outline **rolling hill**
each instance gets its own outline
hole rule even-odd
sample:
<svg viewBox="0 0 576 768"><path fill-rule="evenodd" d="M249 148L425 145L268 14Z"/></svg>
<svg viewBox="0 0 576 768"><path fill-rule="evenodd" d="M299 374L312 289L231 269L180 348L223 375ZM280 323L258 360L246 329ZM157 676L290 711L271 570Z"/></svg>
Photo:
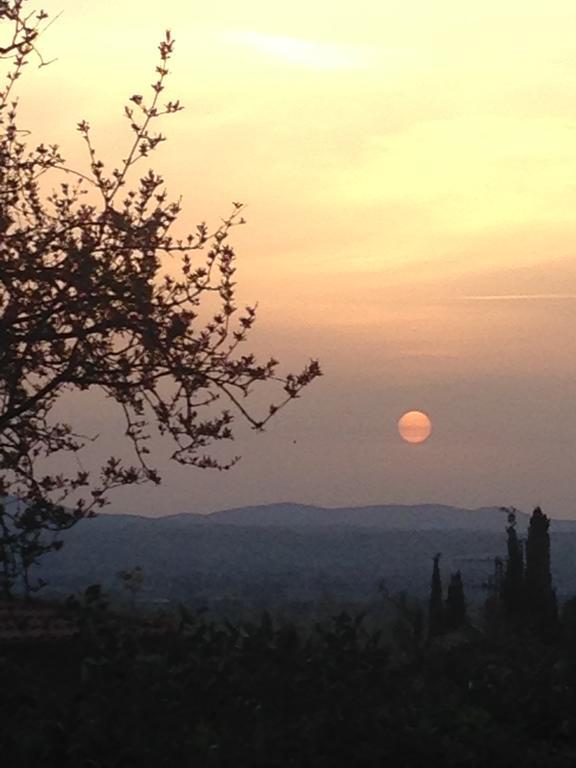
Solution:
<svg viewBox="0 0 576 768"><path fill-rule="evenodd" d="M396 505L330 509L287 503L225 510L208 515L180 514L157 518L103 514L94 519L83 521L63 536L64 549L45 558L37 573L50 584L48 591L59 594L74 592L96 582L111 590L119 589L118 570L140 565L145 571L144 595L147 599L213 603L220 600L233 600L251 604L266 605L284 601L308 601L328 598L358 600L376 596L378 584L385 582L389 591L405 591L423 597L428 594L432 556L442 551L441 567L446 578L451 571L461 569L470 600L480 600L485 594L485 586L493 571L494 556L506 556L506 513L496 507L468 510L438 505L401 506ZM555 580L560 597L576 593L576 522L552 521L552 557ZM518 532L525 536L528 516L518 515Z"/></svg>

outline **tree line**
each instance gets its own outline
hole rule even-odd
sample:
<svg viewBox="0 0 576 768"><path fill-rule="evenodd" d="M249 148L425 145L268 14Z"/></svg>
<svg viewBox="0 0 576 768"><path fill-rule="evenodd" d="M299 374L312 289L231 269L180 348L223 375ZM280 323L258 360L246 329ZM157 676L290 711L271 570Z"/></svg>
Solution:
<svg viewBox="0 0 576 768"><path fill-rule="evenodd" d="M517 511L513 508L508 509L506 532L507 538L507 556L504 562L497 556L494 562L494 573L487 586L489 593L485 606L488 619L494 622L504 622L512 630L531 630L543 638L552 637L558 632L558 604L551 573L550 520L539 507L535 507L530 518L526 542L517 535ZM459 570L451 574L445 600L443 590L439 563L441 556L439 552L434 557L428 608L428 639L432 640L448 632L460 629L469 625L469 619L462 575Z"/></svg>

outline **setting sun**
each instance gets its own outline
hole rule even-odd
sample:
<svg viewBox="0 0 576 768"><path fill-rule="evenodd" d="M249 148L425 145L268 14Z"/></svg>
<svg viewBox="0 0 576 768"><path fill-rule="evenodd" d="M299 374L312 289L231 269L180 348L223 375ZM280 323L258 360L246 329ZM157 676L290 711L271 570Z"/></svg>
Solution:
<svg viewBox="0 0 576 768"><path fill-rule="evenodd" d="M0 752L5 766L112 765L302 766L424 766L440 755L445 766L576 766L576 483L575 332L576 324L576 2L388 0L248 2L0 0L0 588Z"/></svg>
<svg viewBox="0 0 576 768"><path fill-rule="evenodd" d="M573 53L574 4L564 0L552 4L489 1L474 7L456 0L342 4L296 0L288 7L257 0L200 5L174 0L158 4L42 1L51 22L38 49L49 66L31 66L18 81L19 119L30 146L58 144L68 166L90 176L90 159L76 127L82 119L90 124L96 149L109 170L125 158L131 135L123 105L133 94L145 96L164 29L170 29L176 45L161 103L179 101L184 110L157 123L166 140L153 155L138 160L143 174L152 169L165 179L169 199L182 200L182 210L169 235L183 239L203 220L212 232L238 201L246 204L246 226L231 231L230 242L237 255L238 307L258 304L253 347L245 351L280 360L279 373L297 368L303 359L318 358L326 375L313 394L298 402L286 442L278 438L288 426L274 419L264 434L239 435L238 451L243 457L232 472L190 476L162 459L163 487L135 487L113 510L154 516L167 505L188 508L192 483L196 507L207 510L304 495L307 504L381 503L383 490L402 504L430 499L475 506L491 502L495 487L517 507L529 507L535 497L560 516L573 516L574 487L572 465L576 412L572 407L576 357L568 351L576 310L576 220L576 139L573 103L576 75ZM99 408L78 408L79 432L103 435L96 451L114 453L117 441L103 429ZM407 425L399 440L399 417L419 404L430 413L434 434ZM177 258L165 257L161 269L177 275ZM420 472L405 452L424 437L425 451L412 450ZM48 190L71 176L42 181Z"/></svg>
<svg viewBox="0 0 576 768"><path fill-rule="evenodd" d="M415 411L405 412L398 422L398 430L403 440L412 444L417 444L425 442L429 437L432 430L432 426L430 418L423 411Z"/></svg>

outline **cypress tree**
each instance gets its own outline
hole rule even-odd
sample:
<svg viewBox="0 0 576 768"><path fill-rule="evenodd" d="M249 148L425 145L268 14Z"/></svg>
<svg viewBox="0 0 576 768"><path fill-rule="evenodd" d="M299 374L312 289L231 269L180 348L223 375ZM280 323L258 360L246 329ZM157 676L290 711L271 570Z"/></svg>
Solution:
<svg viewBox="0 0 576 768"><path fill-rule="evenodd" d="M429 602L428 621L428 639L430 640L440 635L444 630L444 608L442 596L442 586L439 565L441 554L439 553L433 557L433 570L431 582L431 589Z"/></svg>
<svg viewBox="0 0 576 768"><path fill-rule="evenodd" d="M499 630L501 626L501 612L504 576L504 563L501 557L494 557L494 572L482 586L487 590L488 594L484 606L484 618L486 629L492 633Z"/></svg>
<svg viewBox="0 0 576 768"><path fill-rule="evenodd" d="M507 559L504 577L501 587L501 596L506 613L510 617L517 617L522 614L525 606L524 591L524 559L522 543L517 536L516 527L516 511L512 509L508 512L507 541Z"/></svg>
<svg viewBox="0 0 576 768"><path fill-rule="evenodd" d="M493 575L490 581L491 596L494 598L500 597L504 576L503 577L504 570L502 558L498 557L494 557L494 570Z"/></svg>
<svg viewBox="0 0 576 768"><path fill-rule="evenodd" d="M540 508L536 506L530 520L526 549L526 569L525 578L526 608L533 627L539 634L548 635L555 630L557 622L557 605L555 592L553 588L550 566L550 540L549 529L550 521Z"/></svg>
<svg viewBox="0 0 576 768"><path fill-rule="evenodd" d="M463 626L467 623L467 609L461 574L459 570L454 573L451 576L447 592L447 596L445 604L445 628L448 630L455 630Z"/></svg>

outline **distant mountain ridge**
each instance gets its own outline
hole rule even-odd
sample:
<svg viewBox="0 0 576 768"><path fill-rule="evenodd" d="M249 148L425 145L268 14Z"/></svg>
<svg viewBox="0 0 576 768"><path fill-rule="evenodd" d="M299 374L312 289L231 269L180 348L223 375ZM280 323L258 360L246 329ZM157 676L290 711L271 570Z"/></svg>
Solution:
<svg viewBox="0 0 576 768"><path fill-rule="evenodd" d="M153 516L146 516L134 514L102 512L90 521L90 525L98 527L100 523L107 528L133 527L138 520L143 525L179 526L200 525L204 526L221 525L251 528L255 527L278 528L324 528L338 526L407 531L469 531L504 532L507 525L508 508L491 506L470 509L443 504L426 503L413 505L399 504L355 506L347 507L328 507L290 502L273 503L229 508L205 514L192 512ZM576 520L551 518L551 529L557 532L576 532ZM516 511L518 533L524 533L528 527L530 514ZM18 500L8 495L3 503L13 503Z"/></svg>
<svg viewBox="0 0 576 768"><path fill-rule="evenodd" d="M156 517L104 514L82 521L62 535L63 549L44 558L37 573L55 594L68 594L97 582L106 589L119 590L118 571L138 565L144 569L147 598L214 605L223 600L235 600L253 606L274 605L282 602L320 600L327 595L339 599L361 600L377 593L377 585L384 581L391 592L403 591L426 598L429 590L432 556L442 552L441 569L446 579L451 571L461 570L469 600L484 600L486 586L494 571L494 557L506 557L507 512L497 506L470 510L436 504L324 508L301 504L283 503L224 510L207 515L190 513ZM576 593L576 521L551 520L553 576L560 598ZM519 537L525 540L529 515L517 513Z"/></svg>
<svg viewBox="0 0 576 768"><path fill-rule="evenodd" d="M341 507L329 508L287 502L225 509L207 515L187 514L174 515L163 519L183 524L228 525L248 527L317 528L337 526L348 526L386 530L470 530L503 532L507 524L507 511L498 507L484 507L476 509L467 509L438 504L402 505L375 505L356 507ZM527 527L529 516L524 513L517 513L518 530L523 530Z"/></svg>

